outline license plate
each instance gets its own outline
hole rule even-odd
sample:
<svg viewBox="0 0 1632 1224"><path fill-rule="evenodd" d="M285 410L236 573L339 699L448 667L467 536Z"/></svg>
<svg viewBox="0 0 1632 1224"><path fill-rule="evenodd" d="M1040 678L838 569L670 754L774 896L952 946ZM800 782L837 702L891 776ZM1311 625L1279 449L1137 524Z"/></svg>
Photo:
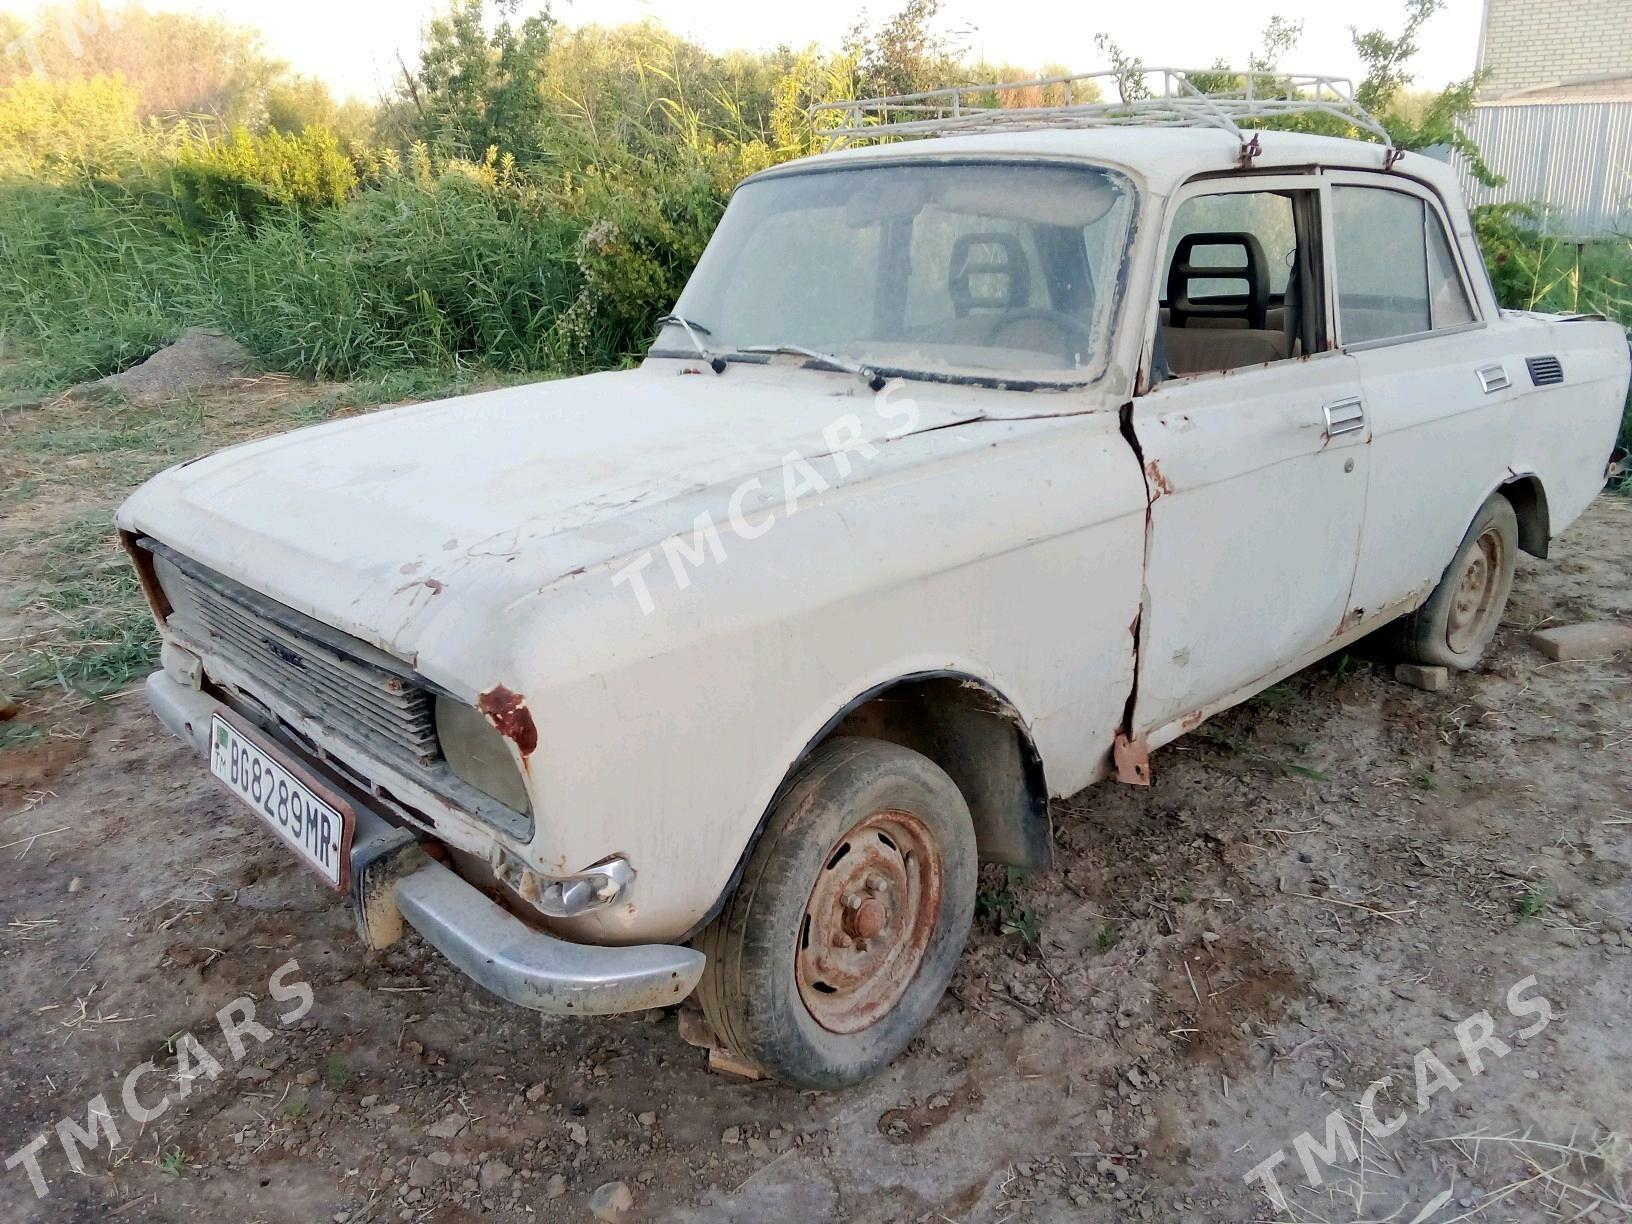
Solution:
<svg viewBox="0 0 1632 1224"><path fill-rule="evenodd" d="M298 767L286 754L250 734L235 722L217 714L212 717L210 772L250 807L313 869L335 889L344 889L349 882L349 861L354 820L350 806Z"/></svg>

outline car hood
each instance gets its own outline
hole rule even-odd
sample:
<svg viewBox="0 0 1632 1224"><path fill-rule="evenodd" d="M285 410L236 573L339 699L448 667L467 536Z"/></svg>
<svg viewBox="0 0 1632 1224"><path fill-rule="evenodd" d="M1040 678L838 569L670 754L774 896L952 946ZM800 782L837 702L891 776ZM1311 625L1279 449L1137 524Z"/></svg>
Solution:
<svg viewBox="0 0 1632 1224"><path fill-rule="evenodd" d="M726 504L723 492L753 474L780 467L791 453L812 460L835 452L834 436L878 444L983 416L959 396L900 398L896 407L849 376L782 368L734 367L725 375L679 373L672 363L576 378L372 413L237 446L171 469L141 488L119 513L122 529L150 536L214 570L417 665L426 627L459 603L467 630L561 578L611 563L694 527L699 499Z"/></svg>

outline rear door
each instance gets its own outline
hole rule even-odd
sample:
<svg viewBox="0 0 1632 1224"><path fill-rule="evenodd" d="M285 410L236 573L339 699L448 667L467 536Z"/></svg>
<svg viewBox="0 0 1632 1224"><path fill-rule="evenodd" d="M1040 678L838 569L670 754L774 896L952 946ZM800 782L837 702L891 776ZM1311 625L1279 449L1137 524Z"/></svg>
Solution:
<svg viewBox="0 0 1632 1224"><path fill-rule="evenodd" d="M1324 184L1317 176L1259 176L1194 183L1174 198L1160 250L1173 252L1163 270L1162 312L1151 320L1147 362L1156 359L1156 386L1133 401L1133 422L1151 493L1138 683L1131 735L1156 747L1214 711L1272 681L1350 626L1348 597L1356 563L1366 496L1369 430L1355 360L1331 344L1330 266L1322 236ZM1259 255L1270 270L1268 303L1246 265ZM1165 351L1182 353L1185 372L1160 376ZM1174 232L1203 239L1178 243ZM1214 252L1205 240L1209 233L1220 239Z"/></svg>
<svg viewBox="0 0 1632 1224"><path fill-rule="evenodd" d="M1367 617L1420 599L1440 579L1481 503L1502 480L1511 450L1512 410L1525 369L1522 355L1496 351L1440 204L1431 191L1405 178L1360 172L1329 173L1338 342L1357 362L1371 430L1369 493L1352 601Z"/></svg>

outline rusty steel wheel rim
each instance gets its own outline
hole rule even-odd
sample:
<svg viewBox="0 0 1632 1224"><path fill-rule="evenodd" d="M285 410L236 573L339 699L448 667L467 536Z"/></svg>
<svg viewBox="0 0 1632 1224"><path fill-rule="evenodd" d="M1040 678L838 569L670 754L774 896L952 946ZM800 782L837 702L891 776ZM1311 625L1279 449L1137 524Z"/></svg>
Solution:
<svg viewBox="0 0 1632 1224"><path fill-rule="evenodd" d="M1505 545L1499 532L1493 527L1479 537L1452 599L1448 620L1446 641L1451 650L1463 654L1477 645L1487 629L1495 604L1505 561Z"/></svg>
<svg viewBox="0 0 1632 1224"><path fill-rule="evenodd" d="M884 1018L903 996L921 965L939 918L944 869L941 854L926 824L909 813L889 809L870 816L845 833L830 850L811 892L800 928L795 970L801 1000L812 1018L826 1030L840 1034L855 1033Z"/></svg>

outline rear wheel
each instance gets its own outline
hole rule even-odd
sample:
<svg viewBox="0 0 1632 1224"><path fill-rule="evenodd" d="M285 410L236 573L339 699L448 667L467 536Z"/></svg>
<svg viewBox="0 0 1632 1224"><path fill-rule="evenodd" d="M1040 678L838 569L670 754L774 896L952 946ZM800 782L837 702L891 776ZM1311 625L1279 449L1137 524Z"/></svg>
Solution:
<svg viewBox="0 0 1632 1224"><path fill-rule="evenodd" d="M1517 518L1510 502L1500 494L1493 494L1481 508L1450 565L1425 604L1394 626L1394 646L1407 661L1459 670L1473 668L1495 635L1511 591L1518 545Z"/></svg>
<svg viewBox="0 0 1632 1224"><path fill-rule="evenodd" d="M967 806L953 781L928 758L892 743L843 736L817 747L782 794L731 898L697 943L709 958L697 996L717 1037L740 1055L783 1082L810 1088L840 1088L874 1075L900 1053L933 1012L952 975L972 923L977 867L975 837Z"/></svg>

